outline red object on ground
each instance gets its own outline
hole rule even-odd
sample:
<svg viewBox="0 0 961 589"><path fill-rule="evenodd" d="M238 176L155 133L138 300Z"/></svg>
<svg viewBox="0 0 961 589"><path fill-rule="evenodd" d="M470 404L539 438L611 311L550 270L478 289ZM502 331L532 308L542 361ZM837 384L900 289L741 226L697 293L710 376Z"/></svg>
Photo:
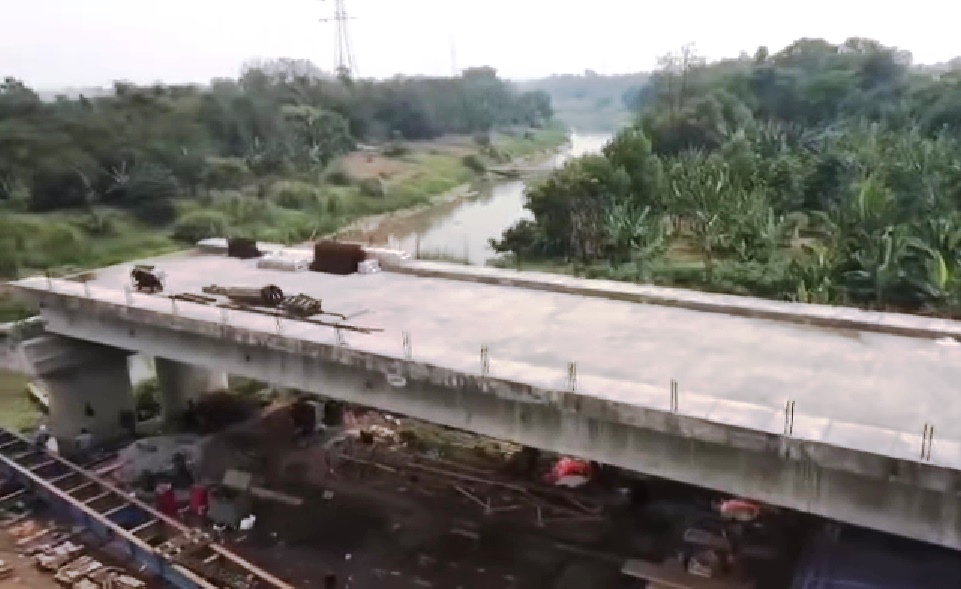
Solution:
<svg viewBox="0 0 961 589"><path fill-rule="evenodd" d="M195 485L191 488L190 495L190 512L200 516L205 516L209 506L209 490L206 486L200 485Z"/></svg>
<svg viewBox="0 0 961 589"><path fill-rule="evenodd" d="M747 500L739 499L732 499L721 502L719 509L722 516L741 521L751 521L757 518L760 514L761 507L756 503Z"/></svg>
<svg viewBox="0 0 961 589"><path fill-rule="evenodd" d="M177 504L173 488L170 484L165 484L158 487L156 499L157 507L158 511L167 516L176 519L178 514Z"/></svg>
<svg viewBox="0 0 961 589"><path fill-rule="evenodd" d="M568 457L563 457L557 461L550 472L545 475L545 481L549 483L554 484L564 477L577 476L587 477L588 479L592 477L592 469L589 462Z"/></svg>

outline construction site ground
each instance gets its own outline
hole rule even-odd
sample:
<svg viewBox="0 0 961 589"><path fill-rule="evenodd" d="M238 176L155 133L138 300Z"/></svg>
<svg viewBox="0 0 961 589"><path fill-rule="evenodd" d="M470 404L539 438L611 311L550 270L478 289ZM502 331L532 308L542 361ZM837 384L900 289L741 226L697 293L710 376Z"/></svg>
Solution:
<svg viewBox="0 0 961 589"><path fill-rule="evenodd" d="M35 505L32 513L25 517L17 519L16 523L0 523L0 559L12 569L12 573L0 580L0 589L26 588L31 589L63 589L64 585L57 582L54 577L57 571L45 571L38 567L34 556L29 553L31 548L50 542L54 530L61 531L67 530L63 521L51 515L41 505ZM145 589L162 589L163 585L138 571L118 555L112 554L110 548L96 544L92 538L78 530L71 538L72 542L83 546L83 550L79 552L65 564L82 556L88 556L100 562L107 567L114 567L146 583ZM50 530L52 534L43 534L43 530Z"/></svg>
<svg viewBox="0 0 961 589"><path fill-rule="evenodd" d="M218 479L227 467L253 471L265 486L303 498L302 506L260 501L254 510L258 520L253 531L234 533L227 542L235 552L300 588L322 587L326 574L336 574L343 586L358 589L436 588L441 589L613 589L639 586L636 582L619 574L625 559L641 556L657 560L667 556L669 542L655 533L636 535L626 519L601 514L595 497L586 491L558 491L530 477L506 473L504 456L509 449L496 442L428 426L375 417L373 444L356 441L333 444L317 440L302 449L288 446L282 419L277 415L217 434L204 448L203 471L208 480ZM784 559L772 564L759 588L785 587L791 567ZM654 491L679 501L699 501L702 493L670 486ZM406 433L415 428L414 441L399 442L390 425Z"/></svg>
<svg viewBox="0 0 961 589"><path fill-rule="evenodd" d="M5 527L0 527L0 559L12 568L12 575L0 581L0 589L28 588L33 589L61 589L59 585L54 581L53 576L38 569L31 558L22 555L20 547L16 544L17 538Z"/></svg>

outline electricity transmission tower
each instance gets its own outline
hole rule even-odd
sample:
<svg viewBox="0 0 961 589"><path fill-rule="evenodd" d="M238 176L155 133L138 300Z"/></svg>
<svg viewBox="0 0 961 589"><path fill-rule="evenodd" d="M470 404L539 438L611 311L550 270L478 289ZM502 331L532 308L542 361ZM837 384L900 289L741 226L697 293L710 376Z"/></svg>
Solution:
<svg viewBox="0 0 961 589"><path fill-rule="evenodd" d="M348 77L356 73L356 68L351 41L346 21L355 19L347 14L345 6L345 0L334 0L334 14L328 18L322 18L319 22L334 22L336 31L335 42L335 68L339 76Z"/></svg>

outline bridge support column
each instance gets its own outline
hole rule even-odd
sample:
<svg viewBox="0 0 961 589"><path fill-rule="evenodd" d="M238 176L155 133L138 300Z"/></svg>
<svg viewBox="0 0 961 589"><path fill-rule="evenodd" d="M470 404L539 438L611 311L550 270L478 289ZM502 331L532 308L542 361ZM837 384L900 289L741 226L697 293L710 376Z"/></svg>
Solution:
<svg viewBox="0 0 961 589"><path fill-rule="evenodd" d="M23 352L25 360L39 378L49 396L49 426L51 434L57 438L61 453L68 455L72 452L75 437L85 429L98 441L120 438L127 433L123 421L124 411L133 416L134 403L127 359L129 351L55 335L47 335L24 343Z"/></svg>
<svg viewBox="0 0 961 589"><path fill-rule="evenodd" d="M188 401L195 401L203 394L210 391L227 389L227 375L222 372L212 371L201 367L161 358L155 358L155 366L160 392L160 399L162 415L165 424L174 424L182 416L188 405Z"/></svg>

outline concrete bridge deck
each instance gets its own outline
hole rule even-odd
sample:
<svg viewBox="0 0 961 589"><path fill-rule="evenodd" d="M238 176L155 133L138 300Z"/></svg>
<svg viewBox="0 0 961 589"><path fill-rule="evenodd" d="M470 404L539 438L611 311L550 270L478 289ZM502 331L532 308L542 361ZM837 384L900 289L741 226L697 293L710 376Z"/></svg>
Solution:
<svg viewBox="0 0 961 589"><path fill-rule="evenodd" d="M343 332L344 346L333 329L292 321L232 310L225 317L219 309L171 300L155 295L124 294L131 264L104 269L88 284L34 277L14 283L23 294L44 304L50 332L160 355L177 355L179 350L158 347L161 330L187 331L206 338L233 339L238 345L284 349L376 371L395 365L420 367L435 386L437 374L460 375L494 395L521 403L550 404L568 412L709 444L780 454L780 460L801 460L817 468L865 476L881 484L931 490L939 498L936 506L928 496L905 495L896 501L919 519L910 530L903 521L882 521L893 508L880 486L861 486L847 498L871 504L871 514L851 515L849 521L961 548L957 493L961 460L961 406L954 393L961 378L961 346L933 339L935 335L961 333L958 323L894 316L889 323L903 330L912 326L929 339L854 329L818 326L617 300L598 296L482 283L511 280L516 273L492 270L475 271L412 262L402 272L341 276L256 269L255 261L201 255L164 258L158 262L167 273L167 293L198 292L205 285L240 286L278 285L288 294L304 293L322 299L327 310L356 316L349 322L383 328L385 332L368 335ZM827 477L820 490L801 491L795 474L774 472L765 491L731 487L742 474L712 472L711 453L703 449L699 473L692 445L671 449L684 455L692 468L673 477L843 519L827 505ZM514 425L485 425L469 413L446 423L572 453L589 433L556 430L538 434ZM670 458L613 446L590 457L670 477ZM193 357L196 362L244 372L243 363L225 359L223 350L210 348L209 357ZM292 366L273 356L270 366L258 365L265 379L281 383ZM936 431L929 459L920 457L924 425L933 424ZM867 325L872 315L837 309L847 320L836 324ZM131 329L129 341L114 322L151 327L150 338ZM490 348L490 376L481 377L481 346ZM795 402L790 435L785 437L785 405ZM306 373L283 383L311 390ZM402 412L403 404L380 393L377 399ZM672 407L670 381L678 382L676 408ZM572 388L567 363L576 364L576 385ZM410 360L405 358L403 333L410 336ZM565 277L565 282L595 289L589 282ZM471 404L460 392L449 404ZM462 388L465 381L446 381L448 390ZM435 277L445 272L462 275L456 280ZM924 531L931 521L945 522L936 530ZM738 457L737 469L754 468Z"/></svg>

